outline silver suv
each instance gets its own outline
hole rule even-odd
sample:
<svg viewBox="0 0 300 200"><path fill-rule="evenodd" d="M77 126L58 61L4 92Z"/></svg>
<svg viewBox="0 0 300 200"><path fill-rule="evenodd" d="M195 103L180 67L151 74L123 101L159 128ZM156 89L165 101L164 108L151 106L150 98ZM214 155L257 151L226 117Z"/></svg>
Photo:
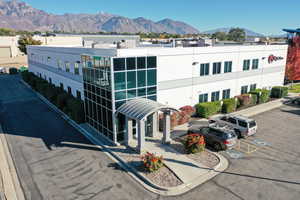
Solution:
<svg viewBox="0 0 300 200"><path fill-rule="evenodd" d="M253 135L257 132L257 124L255 120L239 115L222 115L220 116L209 120L210 123L225 124L230 125L234 129L236 134L239 138L244 138Z"/></svg>

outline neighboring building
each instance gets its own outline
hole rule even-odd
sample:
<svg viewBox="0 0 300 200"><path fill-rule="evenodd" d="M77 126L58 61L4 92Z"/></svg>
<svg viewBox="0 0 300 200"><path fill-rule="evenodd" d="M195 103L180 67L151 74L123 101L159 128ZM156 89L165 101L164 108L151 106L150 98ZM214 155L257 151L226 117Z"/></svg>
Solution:
<svg viewBox="0 0 300 200"><path fill-rule="evenodd" d="M184 48L129 48L125 49L111 48L78 48L35 46L28 46L28 62L30 71L51 82L68 90L76 97L79 91L85 102L85 114L88 123L115 143L124 141L125 122L124 115L117 114L119 110L126 111L126 106L131 100L142 97L160 103L157 107L164 105L177 109L186 105L194 105L200 102L215 101L236 96L256 88L269 88L276 85L283 85L287 50L287 45L255 45L249 46L242 45L238 46L223 46ZM155 117L147 117L146 132L153 129ZM135 110L133 116L137 116L141 110ZM270 61L271 56L281 58Z"/></svg>
<svg viewBox="0 0 300 200"><path fill-rule="evenodd" d="M289 45L288 52L286 68L286 79L292 81L300 81L300 29L282 29L288 33L288 41Z"/></svg>
<svg viewBox="0 0 300 200"><path fill-rule="evenodd" d="M18 48L18 37L14 36L0 36L0 58L8 58L15 57L21 54Z"/></svg>

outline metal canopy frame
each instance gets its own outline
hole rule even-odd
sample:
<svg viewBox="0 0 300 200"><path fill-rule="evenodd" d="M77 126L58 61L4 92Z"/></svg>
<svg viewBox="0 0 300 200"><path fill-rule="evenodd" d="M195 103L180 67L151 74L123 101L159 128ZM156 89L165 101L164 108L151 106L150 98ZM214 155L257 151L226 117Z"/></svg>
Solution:
<svg viewBox="0 0 300 200"><path fill-rule="evenodd" d="M137 120L144 121L150 115L155 112L161 111L165 111L172 110L178 112L178 110L169 106L165 105L162 104L152 100L143 98L139 98L128 101L117 109L117 113L120 113L132 119Z"/></svg>

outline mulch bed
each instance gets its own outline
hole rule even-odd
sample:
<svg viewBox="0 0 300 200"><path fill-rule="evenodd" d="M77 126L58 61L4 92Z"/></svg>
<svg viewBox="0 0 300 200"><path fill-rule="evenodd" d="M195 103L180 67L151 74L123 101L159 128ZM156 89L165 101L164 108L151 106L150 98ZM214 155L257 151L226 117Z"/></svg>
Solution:
<svg viewBox="0 0 300 200"><path fill-rule="evenodd" d="M183 183L169 168L165 166L154 172L148 172L143 165L143 163L141 160L141 155L132 149L124 149L123 150L116 153L128 162L126 163L133 167L152 182L160 186L165 187L173 187L181 185Z"/></svg>
<svg viewBox="0 0 300 200"><path fill-rule="evenodd" d="M189 158L210 168L212 168L216 166L220 161L218 157L213 153L207 150L205 150L205 151L193 154L187 154L185 150L184 146L182 143L184 140L186 136L181 136L183 137L177 138L171 142L171 147L180 153L185 154Z"/></svg>

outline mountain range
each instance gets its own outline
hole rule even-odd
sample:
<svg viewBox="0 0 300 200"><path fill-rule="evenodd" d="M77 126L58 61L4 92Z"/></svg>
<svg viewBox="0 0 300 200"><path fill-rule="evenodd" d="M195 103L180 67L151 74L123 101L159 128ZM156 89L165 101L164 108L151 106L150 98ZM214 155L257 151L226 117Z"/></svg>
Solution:
<svg viewBox="0 0 300 200"><path fill-rule="evenodd" d="M221 28L210 30L203 32L201 33L208 34L212 34L218 32L223 32L228 33L232 27L227 27L225 28ZM250 30L245 28L241 28L245 31L246 35L246 36L255 37L264 37L264 35Z"/></svg>
<svg viewBox="0 0 300 200"><path fill-rule="evenodd" d="M120 33L124 32L133 33L142 32L147 33L152 32L157 33L161 33L165 32L175 34L189 34L200 33L199 30L184 22L172 20L173 19L164 19L157 22L141 17L133 19L117 15L100 12L96 14L71 14L57 15L48 13L44 11L32 7L26 3L21 1L15 0L8 1L0 0L0 27L10 28L18 30L39 31L53 31L76 32L116 32Z"/></svg>

